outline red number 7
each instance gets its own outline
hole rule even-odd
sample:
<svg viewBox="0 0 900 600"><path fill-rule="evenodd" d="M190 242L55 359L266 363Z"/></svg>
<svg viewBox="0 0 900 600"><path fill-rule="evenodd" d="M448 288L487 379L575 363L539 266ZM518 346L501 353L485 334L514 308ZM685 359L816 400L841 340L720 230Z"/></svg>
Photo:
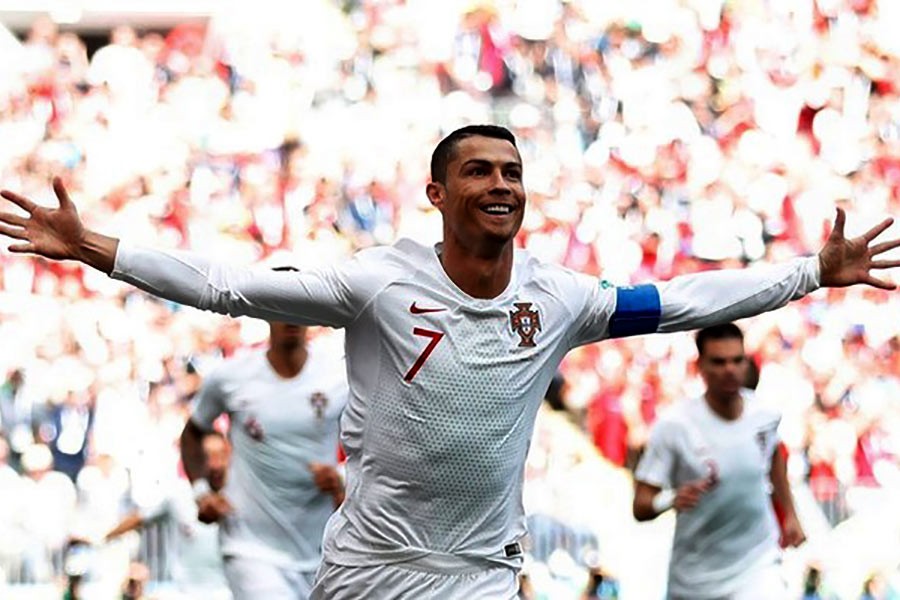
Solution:
<svg viewBox="0 0 900 600"><path fill-rule="evenodd" d="M431 338L428 344L404 377L405 382L411 382L445 334L441 332L415 327L413 330L414 335Z"/></svg>

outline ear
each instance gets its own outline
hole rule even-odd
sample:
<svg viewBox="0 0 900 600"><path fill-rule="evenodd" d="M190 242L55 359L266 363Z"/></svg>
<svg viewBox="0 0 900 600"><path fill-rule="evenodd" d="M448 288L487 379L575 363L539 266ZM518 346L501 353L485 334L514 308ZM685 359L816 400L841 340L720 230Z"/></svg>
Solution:
<svg viewBox="0 0 900 600"><path fill-rule="evenodd" d="M446 189L443 184L431 181L426 186L426 195L433 206L439 210L443 210L444 204L446 197Z"/></svg>

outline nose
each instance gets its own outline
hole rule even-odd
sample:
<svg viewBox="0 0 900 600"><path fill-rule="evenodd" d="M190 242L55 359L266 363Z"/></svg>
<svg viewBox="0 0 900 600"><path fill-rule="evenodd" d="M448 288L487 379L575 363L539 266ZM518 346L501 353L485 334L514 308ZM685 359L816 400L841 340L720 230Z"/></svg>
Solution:
<svg viewBox="0 0 900 600"><path fill-rule="evenodd" d="M491 179L491 193L502 194L508 194L512 191L508 181L504 176L501 170L498 169L493 172Z"/></svg>

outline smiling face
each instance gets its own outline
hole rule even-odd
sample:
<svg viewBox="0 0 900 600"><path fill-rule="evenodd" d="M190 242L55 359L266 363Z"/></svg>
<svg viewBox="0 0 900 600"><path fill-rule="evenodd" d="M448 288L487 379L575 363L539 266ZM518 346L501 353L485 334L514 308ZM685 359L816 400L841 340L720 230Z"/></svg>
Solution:
<svg viewBox="0 0 900 600"><path fill-rule="evenodd" d="M445 183L432 181L426 189L430 202L443 214L445 243L456 243L464 247L475 249L490 245L506 245L512 241L522 223L526 199L522 178L522 163L517 149L507 140L475 135L456 142L452 158L447 165Z"/></svg>

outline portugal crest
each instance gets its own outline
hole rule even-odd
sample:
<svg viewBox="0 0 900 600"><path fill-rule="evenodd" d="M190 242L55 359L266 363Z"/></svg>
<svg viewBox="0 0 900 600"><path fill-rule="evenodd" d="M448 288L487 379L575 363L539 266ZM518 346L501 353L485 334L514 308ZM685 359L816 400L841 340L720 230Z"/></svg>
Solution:
<svg viewBox="0 0 900 600"><path fill-rule="evenodd" d="M327 396L321 392L314 392L310 398L310 403L315 412L317 419L323 419L328 402Z"/></svg>
<svg viewBox="0 0 900 600"><path fill-rule="evenodd" d="M534 347L535 343L534 338L536 333L542 329L541 325L540 316L537 310L531 310L532 303L528 302L513 303L517 311L510 311L510 325L512 330L519 335L520 339L519 347Z"/></svg>

